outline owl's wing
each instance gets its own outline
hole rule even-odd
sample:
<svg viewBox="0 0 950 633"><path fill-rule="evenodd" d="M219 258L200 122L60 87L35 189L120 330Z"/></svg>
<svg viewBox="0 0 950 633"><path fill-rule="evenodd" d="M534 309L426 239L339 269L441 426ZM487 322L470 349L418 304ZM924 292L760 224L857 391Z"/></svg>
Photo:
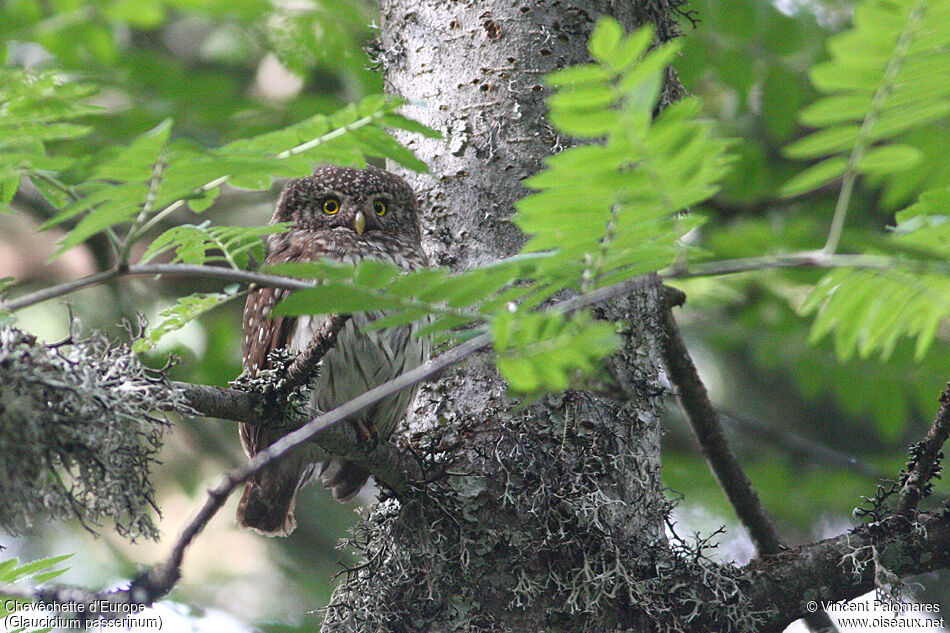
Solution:
<svg viewBox="0 0 950 633"><path fill-rule="evenodd" d="M268 368L267 357L271 352L289 345L296 319L291 317L276 316L271 319L270 314L274 306L288 295L289 291L273 288L257 288L249 294L244 311L243 324L244 335L242 364L244 368L254 373L261 369Z"/></svg>
<svg viewBox="0 0 950 633"><path fill-rule="evenodd" d="M289 346L297 320L292 317L276 316L270 317L273 307L288 295L290 291L273 288L256 288L249 294L245 307L243 318L243 368L255 374L259 370L268 368L267 357L271 352ZM257 425L239 424L240 436L246 452L251 456L271 443L277 437L272 437ZM288 240L268 254L265 265L306 259L302 248Z"/></svg>

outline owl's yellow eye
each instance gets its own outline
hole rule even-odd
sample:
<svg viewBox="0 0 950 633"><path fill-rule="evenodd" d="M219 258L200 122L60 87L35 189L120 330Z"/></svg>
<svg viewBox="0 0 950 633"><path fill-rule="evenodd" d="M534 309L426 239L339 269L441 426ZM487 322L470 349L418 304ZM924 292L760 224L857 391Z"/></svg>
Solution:
<svg viewBox="0 0 950 633"><path fill-rule="evenodd" d="M373 203L373 207L375 212L378 216L384 216L387 211L387 206L385 202L381 200L378 200Z"/></svg>
<svg viewBox="0 0 950 633"><path fill-rule="evenodd" d="M340 203L338 199L334 198L328 198L323 202L322 207L323 212L328 215L332 215L337 213L340 209Z"/></svg>

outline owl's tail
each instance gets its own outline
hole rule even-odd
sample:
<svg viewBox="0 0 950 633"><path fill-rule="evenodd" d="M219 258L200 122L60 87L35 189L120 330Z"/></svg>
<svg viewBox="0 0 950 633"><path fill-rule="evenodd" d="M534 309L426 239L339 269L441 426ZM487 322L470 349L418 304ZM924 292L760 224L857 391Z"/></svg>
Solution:
<svg viewBox="0 0 950 633"><path fill-rule="evenodd" d="M237 521L240 526L254 530L265 536L289 536L297 526L294 514L296 492L310 479L314 466L282 462L264 469L247 482L237 510ZM342 502L350 501L365 485L370 473L352 462L340 459L332 458L323 462L320 473L323 485L332 491L334 498Z"/></svg>
<svg viewBox="0 0 950 633"><path fill-rule="evenodd" d="M297 526L294 515L295 497L300 481L299 475L289 477L277 470L265 470L247 482L237 510L237 521L240 526L254 530L263 535L270 536L289 536Z"/></svg>

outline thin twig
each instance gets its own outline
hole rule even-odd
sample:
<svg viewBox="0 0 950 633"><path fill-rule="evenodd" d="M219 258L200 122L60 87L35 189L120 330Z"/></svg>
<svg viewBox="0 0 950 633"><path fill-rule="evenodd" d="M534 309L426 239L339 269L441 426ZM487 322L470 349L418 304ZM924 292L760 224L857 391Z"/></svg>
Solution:
<svg viewBox="0 0 950 633"><path fill-rule="evenodd" d="M420 366L384 383L327 413L317 416L257 454L246 464L225 474L209 492L206 501L182 531L165 560L144 571L128 589L107 594L117 600L133 600L138 603L149 604L166 595L178 581L185 550L235 489L257 472L305 442L312 441L337 454L341 454L370 471L380 482L389 487L398 495L406 492L412 472L419 469L417 463L414 468L411 460L406 460L388 443L381 443L369 454L348 450L339 450L345 442L332 435L342 421L384 398L434 375L491 345L492 337L488 332L468 340ZM553 304L552 309L564 312L573 311L627 293L656 281L655 275L648 275ZM201 413L210 413L201 410L200 404L233 419L234 411L227 403L233 391L211 387L172 383L173 387L186 391L188 403ZM259 413L261 398L238 391L237 400L251 410Z"/></svg>
<svg viewBox="0 0 950 633"><path fill-rule="evenodd" d="M831 447L825 444L738 413L719 409L720 418L727 427L732 427L741 435L751 435L753 439L758 438L785 448L790 453L812 462L842 469L876 482L889 476L887 471L847 453Z"/></svg>
<svg viewBox="0 0 950 633"><path fill-rule="evenodd" d="M748 272L793 268L849 268L879 270L889 270L904 266L913 267L910 261L888 256L840 254L828 255L814 251L791 253L793 254L742 258L697 263L687 266L674 267L661 272L660 276L664 279L688 278L727 275Z"/></svg>
<svg viewBox="0 0 950 633"><path fill-rule="evenodd" d="M942 447L950 435L950 382L939 398L940 405L934 421L923 441L919 444L912 460L908 467L907 475L901 491L896 513L906 518L910 518L916 510L920 500L928 494L927 486L935 474L939 473L939 461L942 456Z"/></svg>
<svg viewBox="0 0 950 633"><path fill-rule="evenodd" d="M145 200L139 212L129 228L125 238L121 242L118 247L117 259L119 267L128 265L129 254L136 241L136 234L138 229L147 219L152 210L158 195L158 190L161 185L167 164L167 156L164 148L152 169L152 175L148 184L148 189Z"/></svg>
<svg viewBox="0 0 950 633"><path fill-rule="evenodd" d="M216 279L247 284L254 283L263 286L292 290L308 289L315 286L316 282L299 280L287 277L214 266L179 264L145 264L143 265L132 265L125 268L119 267L47 288L13 299L0 303L0 311L13 312L20 309L102 283L111 279L124 276L143 276L162 275Z"/></svg>
<svg viewBox="0 0 950 633"><path fill-rule="evenodd" d="M429 377L487 347L491 344L491 335L483 334L460 345L418 367L382 384L327 413L316 417L300 428L286 435L250 459L248 463L225 474L218 483L208 491L208 496L204 504L184 528L166 559L145 572L134 582L130 590L145 590L150 602L159 599L170 591L180 576L180 568L186 548L220 508L232 492L254 474L275 461L297 446L317 438L318 434L326 433L345 419L380 400ZM404 482L381 480L384 484L394 488L397 493L406 491ZM372 473L378 476L378 470Z"/></svg>
<svg viewBox="0 0 950 633"><path fill-rule="evenodd" d="M921 262L894 257L871 255L825 255L818 252L804 252L787 255L755 257L708 262L670 268L659 273L660 279L675 279L726 275L747 272L791 268L850 268L882 271L896 269L937 272L950 275L950 264L936 261ZM137 264L113 269L47 288L0 303L0 311L11 312L122 276L141 276L162 275L205 278L294 290L312 288L315 282L256 272L213 266L181 264ZM620 296L638 284L640 277L600 288L576 297Z"/></svg>
<svg viewBox="0 0 950 633"><path fill-rule="evenodd" d="M318 365L322 359L333 345L340 331L349 319L349 315L332 315L327 317L319 329L314 333L313 337L306 350L297 356L287 369L284 381L284 389L289 392L313 379Z"/></svg>
<svg viewBox="0 0 950 633"><path fill-rule="evenodd" d="M11 312L54 298L66 295L84 288L97 285L121 276L123 274L117 267L108 270L86 276L75 280L39 290L21 297L0 303L0 311Z"/></svg>
<svg viewBox="0 0 950 633"><path fill-rule="evenodd" d="M46 182L67 195L72 201L76 202L82 199L81 195L74 187L64 183L48 172L40 171L36 171L31 174L31 178L37 178ZM119 239L115 231L112 227L108 227L103 231L117 261L119 260ZM60 211L59 209L51 205L55 213ZM40 192L40 197L47 202L46 198ZM36 190L35 183L31 183Z"/></svg>

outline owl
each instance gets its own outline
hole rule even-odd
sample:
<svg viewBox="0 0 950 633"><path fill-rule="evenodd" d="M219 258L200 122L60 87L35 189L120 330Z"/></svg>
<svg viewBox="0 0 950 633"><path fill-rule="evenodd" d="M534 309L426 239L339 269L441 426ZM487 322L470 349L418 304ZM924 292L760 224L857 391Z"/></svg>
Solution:
<svg viewBox="0 0 950 633"><path fill-rule="evenodd" d="M280 195L271 223L290 222L290 231L269 236L265 264L310 261L325 258L352 264L368 258L390 262L408 271L428 265L422 249L415 196L409 185L396 175L373 167L362 169L326 166L317 168L311 176L290 181ZM416 337L416 324L366 331L367 324L385 314L377 311L358 314L347 320L330 351L323 358L321 372L312 389L311 400L317 410L326 412L423 363L428 355L428 340ZM294 509L296 492L317 474L339 501L348 501L367 483L368 471L343 459L331 458L313 445L300 447L275 464L258 472L247 484L237 510L237 523L266 535L287 536L295 527ZM327 317L320 315L294 317L269 316L272 309L288 292L271 288L256 288L248 295L243 320L243 367L252 374L267 367L268 353L285 347L295 353L303 352ZM383 440L389 437L415 395L415 388L407 388L370 406L349 420L365 439L368 432ZM240 438L249 457L278 440L288 430L240 424Z"/></svg>

